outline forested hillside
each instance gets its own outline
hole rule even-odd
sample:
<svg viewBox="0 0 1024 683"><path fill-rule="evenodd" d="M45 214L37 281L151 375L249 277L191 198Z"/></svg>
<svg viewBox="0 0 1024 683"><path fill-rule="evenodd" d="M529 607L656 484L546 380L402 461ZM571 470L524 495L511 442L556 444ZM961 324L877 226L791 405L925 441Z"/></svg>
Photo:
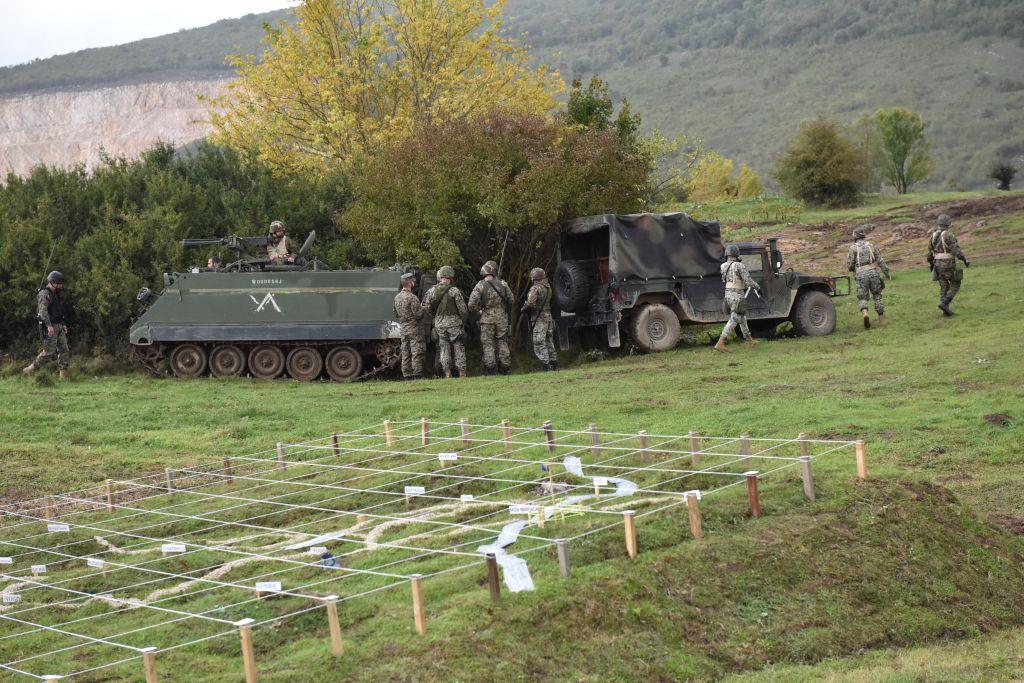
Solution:
<svg viewBox="0 0 1024 683"><path fill-rule="evenodd" d="M672 0L509 0L507 8L511 30L525 33L539 58L559 68L566 77L600 73L620 96L627 96L644 116L646 126L703 138L714 148L765 173L801 120L822 112L848 122L879 107L909 106L928 118L938 168L928 182L933 186L987 186L986 171L995 158L1024 160L1024 4L1017 0L697 0L685 3ZM0 70L0 95L47 89L137 81L190 78L225 73L224 54L257 50L263 22L274 22L288 15L285 11L219 22L210 26L111 48L96 49Z"/></svg>

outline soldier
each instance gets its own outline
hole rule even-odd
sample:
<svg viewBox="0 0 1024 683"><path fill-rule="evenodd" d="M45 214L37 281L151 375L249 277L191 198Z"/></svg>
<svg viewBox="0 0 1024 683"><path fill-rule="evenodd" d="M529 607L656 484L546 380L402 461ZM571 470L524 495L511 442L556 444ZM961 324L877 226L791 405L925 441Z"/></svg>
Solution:
<svg viewBox="0 0 1024 683"><path fill-rule="evenodd" d="M423 314L423 309L418 298L412 291L416 277L411 273L404 273L401 278L402 289L394 299L394 311L400 325L401 341L401 363L403 378L408 379L421 379L423 374L424 344L421 321Z"/></svg>
<svg viewBox="0 0 1024 683"><path fill-rule="evenodd" d="M216 271L220 269L222 265L222 258L218 255L213 255L208 258L207 269L212 271Z"/></svg>
<svg viewBox="0 0 1024 683"><path fill-rule="evenodd" d="M951 224L950 216L942 213L937 220L937 226L930 236L928 260L933 272L933 279L940 283L940 302L938 306L946 317L954 314L949 305L958 292L963 278L963 271L956 266L957 257L963 262L965 267L969 267L970 263L959 246L955 237L948 229Z"/></svg>
<svg viewBox="0 0 1024 683"><path fill-rule="evenodd" d="M508 341L509 329L509 311L514 297L508 285L502 280L497 278L497 264L493 261L487 261L481 268L480 273L483 277L474 288L470 296L468 304L469 310L480 316L480 333L485 375L494 375L496 371L507 376L510 372L511 358Z"/></svg>
<svg viewBox="0 0 1024 683"><path fill-rule="evenodd" d="M274 240L272 244L268 244L266 248L268 257L272 264L287 264L294 263L297 253L291 240L286 236L283 222L279 220L275 220L270 225L270 237Z"/></svg>
<svg viewBox="0 0 1024 683"><path fill-rule="evenodd" d="M857 228L853 234L855 242L849 249L847 260L848 269L855 274L857 286L857 296L865 329L870 329L871 325L868 310L869 294L873 299L879 325L884 326L887 322L884 313L883 289L885 285L879 274L879 268L888 280L892 280L891 274L878 249L866 237L866 228Z"/></svg>
<svg viewBox="0 0 1024 683"><path fill-rule="evenodd" d="M725 302L730 314L730 318L726 324L714 349L720 352L727 352L726 345L729 334L738 324L748 344L753 345L757 343L750 334L746 318L746 295L751 288L760 293L760 287L751 277L747 268L740 259L738 247L730 244L726 249L727 261L720 266L722 280L725 282Z"/></svg>
<svg viewBox="0 0 1024 683"><path fill-rule="evenodd" d="M58 271L53 271L47 275L47 285L37 294L37 316L43 349L32 363L23 369L23 374L30 377L37 369L56 356L58 364L60 379L68 380L69 354L69 347L67 338L68 328L65 322L62 292L64 285L64 276Z"/></svg>
<svg viewBox="0 0 1024 683"><path fill-rule="evenodd" d="M453 361L452 357L454 352L454 365L459 377L468 377L464 341L464 322L468 315L467 305L461 291L453 285L454 269L449 266L443 266L437 273L438 283L427 292L422 305L433 317L435 330L437 334L442 369L446 378L451 378L453 373Z"/></svg>
<svg viewBox="0 0 1024 683"><path fill-rule="evenodd" d="M553 341L553 321L550 310L550 304L552 296L551 288L544 270L540 268L533 268L530 272L530 277L533 284L528 293L526 301L521 310L522 312L535 311L534 316L531 320L531 332L535 356L540 360L545 371L558 371L557 353Z"/></svg>

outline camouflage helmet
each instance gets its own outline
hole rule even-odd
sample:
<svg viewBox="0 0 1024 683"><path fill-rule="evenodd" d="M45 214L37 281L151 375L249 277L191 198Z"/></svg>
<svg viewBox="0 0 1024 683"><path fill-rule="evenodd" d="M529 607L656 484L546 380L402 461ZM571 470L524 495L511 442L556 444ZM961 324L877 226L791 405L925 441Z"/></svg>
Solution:
<svg viewBox="0 0 1024 683"><path fill-rule="evenodd" d="M406 282L415 282L415 275L409 272L405 272L407 273L402 274L400 279L403 284Z"/></svg>
<svg viewBox="0 0 1024 683"><path fill-rule="evenodd" d="M497 274L497 264L493 260L489 260L483 264L480 270L480 275L485 276L489 275L496 276Z"/></svg>
<svg viewBox="0 0 1024 683"><path fill-rule="evenodd" d="M938 226L942 228L948 228L951 224L951 220L948 214L943 213L938 216L937 221Z"/></svg>
<svg viewBox="0 0 1024 683"><path fill-rule="evenodd" d="M542 268L536 267L530 271L530 279L533 281L538 282L546 279L546 273Z"/></svg>
<svg viewBox="0 0 1024 683"><path fill-rule="evenodd" d="M52 284L64 284L64 278L63 274L59 271L55 271L50 272L47 276L47 283Z"/></svg>
<svg viewBox="0 0 1024 683"><path fill-rule="evenodd" d="M867 233L865 227L859 227L853 230L852 235L854 239L864 239Z"/></svg>
<svg viewBox="0 0 1024 683"><path fill-rule="evenodd" d="M273 220L270 225L270 232L276 232L279 228L283 232L285 229L283 221L279 220Z"/></svg>
<svg viewBox="0 0 1024 683"><path fill-rule="evenodd" d="M443 278L454 278L455 274L454 269L450 266L442 266L437 272L437 279L439 280Z"/></svg>
<svg viewBox="0 0 1024 683"><path fill-rule="evenodd" d="M739 258L739 249L737 245L728 245L726 248L726 256L732 258Z"/></svg>

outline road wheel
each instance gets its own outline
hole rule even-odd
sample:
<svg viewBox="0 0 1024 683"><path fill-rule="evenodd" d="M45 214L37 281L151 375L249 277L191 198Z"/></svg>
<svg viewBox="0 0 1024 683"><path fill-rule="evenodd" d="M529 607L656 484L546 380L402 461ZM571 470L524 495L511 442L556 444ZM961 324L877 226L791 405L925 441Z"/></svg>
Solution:
<svg viewBox="0 0 1024 683"><path fill-rule="evenodd" d="M207 364L206 352L198 344L186 343L175 347L170 356L170 366L174 375L183 378L197 378L205 371Z"/></svg>
<svg viewBox="0 0 1024 683"><path fill-rule="evenodd" d="M798 296L790 316L796 334L800 336L822 336L830 334L836 329L836 311L832 299L826 294L817 290L804 290Z"/></svg>
<svg viewBox="0 0 1024 683"><path fill-rule="evenodd" d="M327 357L326 368L329 375L334 381L345 382L351 381L359 375L362 369L362 358L356 349L350 346L339 346L331 350Z"/></svg>
<svg viewBox="0 0 1024 683"><path fill-rule="evenodd" d="M285 367L285 360L283 352L277 346L269 345L261 345L252 349L248 358L248 366L253 377L260 379L272 379L278 377L283 371Z"/></svg>
<svg viewBox="0 0 1024 683"><path fill-rule="evenodd" d="M647 304L635 311L631 320L631 333L634 342L639 349L645 352L657 352L669 350L677 344L680 331L680 324L677 316L669 307L663 304Z"/></svg>
<svg viewBox="0 0 1024 683"><path fill-rule="evenodd" d="M237 346L231 345L219 345L211 353L209 359L209 365L212 374L217 377L237 377L241 375L245 368L245 356L241 350Z"/></svg>
<svg viewBox="0 0 1024 683"><path fill-rule="evenodd" d="M286 364L289 375L294 378L303 381L311 381L318 378L323 368L323 361L318 351L311 347L299 347L292 350L288 355Z"/></svg>
<svg viewBox="0 0 1024 683"><path fill-rule="evenodd" d="M579 312L586 309L590 299L590 281L585 269L580 263L573 261L563 261L556 268L553 280L554 298L560 310L572 312Z"/></svg>

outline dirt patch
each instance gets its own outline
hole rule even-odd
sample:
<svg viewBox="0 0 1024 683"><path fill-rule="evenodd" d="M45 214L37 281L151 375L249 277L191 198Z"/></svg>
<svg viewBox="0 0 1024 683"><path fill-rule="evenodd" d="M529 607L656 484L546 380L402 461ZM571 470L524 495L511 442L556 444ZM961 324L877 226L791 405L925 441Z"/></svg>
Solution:
<svg viewBox="0 0 1024 683"><path fill-rule="evenodd" d="M1007 529L1016 534L1024 534L1024 516L1020 515L1007 515L999 514L991 516L991 520L996 524Z"/></svg>
<svg viewBox="0 0 1024 683"><path fill-rule="evenodd" d="M939 481L943 483L971 481L974 478L970 475L961 473L961 474L950 475L938 478L938 482Z"/></svg>
<svg viewBox="0 0 1024 683"><path fill-rule="evenodd" d="M983 419L990 424L1003 428L1009 427L1013 419L1008 414L1002 413L985 415Z"/></svg>

